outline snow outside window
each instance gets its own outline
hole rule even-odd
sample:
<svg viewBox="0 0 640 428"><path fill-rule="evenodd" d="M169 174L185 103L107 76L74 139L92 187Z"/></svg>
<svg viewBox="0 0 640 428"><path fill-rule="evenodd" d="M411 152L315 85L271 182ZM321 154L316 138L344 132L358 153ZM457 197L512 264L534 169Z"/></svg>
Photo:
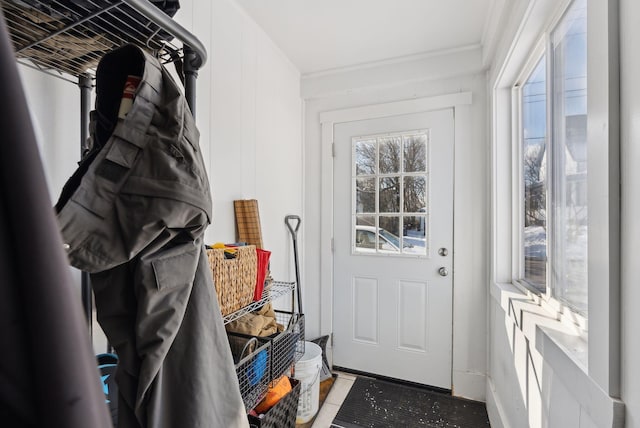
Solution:
<svg viewBox="0 0 640 428"><path fill-rule="evenodd" d="M533 68L520 88L521 178L523 195L522 212L522 280L540 294L547 294L585 316L587 312L588 221L587 212L587 30L586 0L575 0L549 36L549 48Z"/></svg>

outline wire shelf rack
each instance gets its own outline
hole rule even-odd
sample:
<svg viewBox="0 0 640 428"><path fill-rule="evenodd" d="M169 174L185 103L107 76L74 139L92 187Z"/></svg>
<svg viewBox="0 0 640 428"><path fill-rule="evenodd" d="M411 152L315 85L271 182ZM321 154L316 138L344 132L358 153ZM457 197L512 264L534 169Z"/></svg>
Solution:
<svg viewBox="0 0 640 428"><path fill-rule="evenodd" d="M133 44L147 49L158 57L164 63L174 62L185 56L184 46L188 45L195 52L194 67L200 67L206 59L206 51L199 40L148 0L0 0L3 14L9 29L16 57L20 63L71 82L75 82L74 76L87 75L93 77L98 63L104 54L122 45Z"/></svg>
<svg viewBox="0 0 640 428"><path fill-rule="evenodd" d="M260 308L270 301L274 300L284 295L293 291L295 287L295 283L291 282L273 281L269 287L264 289L262 299L254 302L249 305L244 307L239 310L227 315L223 317L224 324L227 324L238 319L248 313Z"/></svg>

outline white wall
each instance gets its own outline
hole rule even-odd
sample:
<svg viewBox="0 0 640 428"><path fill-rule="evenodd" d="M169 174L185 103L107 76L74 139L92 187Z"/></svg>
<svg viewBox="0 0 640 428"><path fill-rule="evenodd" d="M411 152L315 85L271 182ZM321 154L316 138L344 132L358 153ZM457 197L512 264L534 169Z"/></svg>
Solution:
<svg viewBox="0 0 640 428"><path fill-rule="evenodd" d="M621 303L621 336L622 350L621 396L626 408L625 419L627 428L640 428L640 350L640 335L637 330L640 325L640 289L637 284L640 273L640 265L637 258L640 253L640 223L637 216L640 211L640 169L637 165L640 161L640 83L638 78L640 74L640 56L637 51L640 41L640 3L636 0L620 0L621 30L621 194L622 203L621 208Z"/></svg>
<svg viewBox="0 0 640 428"><path fill-rule="evenodd" d="M207 243L235 241L235 219L233 211L233 199L258 199L265 248L272 250L271 269L275 279L294 280L291 238L284 224L286 214L302 214L302 132L301 128L302 104L300 97L300 74L294 66L255 23L233 0L183 0L176 19L198 36L208 50L209 58L198 77L196 121L201 133L200 143L209 160L209 177L212 184L214 219L206 234Z"/></svg>
<svg viewBox="0 0 640 428"><path fill-rule="evenodd" d="M80 155L80 90L76 84L59 79L24 66L18 66L25 91L47 179L52 202L55 203L64 184L69 176L76 168Z"/></svg>
<svg viewBox="0 0 640 428"><path fill-rule="evenodd" d="M206 161L213 194L214 218L205 235L207 243L235 241L234 199L258 199L264 244L272 253L271 270L275 279L294 280L291 238L284 224L284 215L302 213L302 135L301 126L300 73L254 22L231 0L183 0L175 19L200 39L207 49L209 57L197 80L196 122L201 133L200 143ZM80 149L80 92L76 85L21 67L28 100L40 140L41 152L53 201L57 198L63 185L75 169ZM104 352L102 345L96 348Z"/></svg>
<svg viewBox="0 0 640 428"><path fill-rule="evenodd" d="M329 284L321 275L320 229L322 168L320 113L338 109L461 92L472 92L473 100L463 131L469 135L455 150L456 190L455 268L453 306L453 392L457 395L484 401L486 360L486 281L488 277L487 238L488 221L487 156L489 151L485 137L486 111L485 74L482 70L480 53L476 48L430 56L428 61L421 59L412 63L383 64L379 67L372 66L359 70L350 70L343 74L326 74L303 77L301 92L307 96L305 103L305 145L304 268L303 277L307 335L312 338L329 332L320 329L320 307L321 287ZM447 75L456 77L444 78L442 71L447 67Z"/></svg>
<svg viewBox="0 0 640 428"><path fill-rule="evenodd" d="M80 91L77 85L42 73L26 66L18 66L19 70L40 152L51 200L51 207L55 204L64 184L72 172L76 169L80 154ZM77 292L78 298L81 302L80 273L77 269L70 267L71 277ZM97 352L104 352L106 348L105 340L99 332L96 348Z"/></svg>

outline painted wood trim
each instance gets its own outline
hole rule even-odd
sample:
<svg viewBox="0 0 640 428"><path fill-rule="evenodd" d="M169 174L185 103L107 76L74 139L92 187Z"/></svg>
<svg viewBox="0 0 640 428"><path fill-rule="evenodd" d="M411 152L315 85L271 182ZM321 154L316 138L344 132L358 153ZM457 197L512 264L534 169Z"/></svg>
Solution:
<svg viewBox="0 0 640 428"><path fill-rule="evenodd" d="M321 124L322 137L321 160L321 222L320 239L321 243L320 256L320 335L327 335L333 332L332 322L333 318L333 251L332 247L333 235L333 137L333 122L326 122Z"/></svg>
<svg viewBox="0 0 640 428"><path fill-rule="evenodd" d="M320 121L322 124L327 123L338 123L408 114L427 111L444 109L461 105L468 105L472 104L472 92L460 92L460 93L413 99L373 105L328 111L320 113Z"/></svg>

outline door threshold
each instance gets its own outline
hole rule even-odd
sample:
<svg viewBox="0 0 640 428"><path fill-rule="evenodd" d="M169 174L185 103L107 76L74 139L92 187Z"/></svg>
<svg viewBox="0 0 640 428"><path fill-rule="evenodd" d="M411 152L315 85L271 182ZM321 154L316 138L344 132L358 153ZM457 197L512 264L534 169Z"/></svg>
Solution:
<svg viewBox="0 0 640 428"><path fill-rule="evenodd" d="M355 375L362 377L380 380L413 387L433 392L452 396L452 390L444 388L428 385L396 378L389 377L372 373L365 372L349 368L334 365L332 368L333 371L338 371Z"/></svg>

